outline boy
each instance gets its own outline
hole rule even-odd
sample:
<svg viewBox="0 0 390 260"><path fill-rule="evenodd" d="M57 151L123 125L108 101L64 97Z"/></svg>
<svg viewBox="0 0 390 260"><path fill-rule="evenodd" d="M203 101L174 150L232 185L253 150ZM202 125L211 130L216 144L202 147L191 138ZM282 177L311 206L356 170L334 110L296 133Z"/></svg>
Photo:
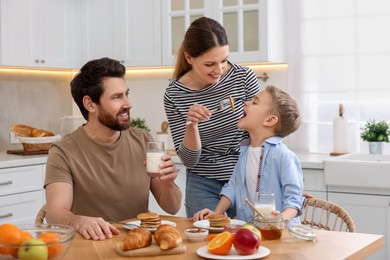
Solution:
<svg viewBox="0 0 390 260"><path fill-rule="evenodd" d="M300 117L297 105L294 99L286 92L273 86L268 86L263 90L258 92L252 100L245 103L243 114L238 123L238 128L246 130L250 137L241 143L241 151L239 160L229 181L222 189L220 201L213 212L206 208L194 214L193 221L203 219L213 213L224 213L231 207L235 207L237 212L237 218L251 223L253 216L253 211L244 201L246 197L254 204L256 194L260 192L275 192L276 211L272 214L282 214L283 218L290 220L289 225L299 222L298 214L303 204L303 179L301 167L296 155L282 143L282 139L298 129L300 122Z"/></svg>

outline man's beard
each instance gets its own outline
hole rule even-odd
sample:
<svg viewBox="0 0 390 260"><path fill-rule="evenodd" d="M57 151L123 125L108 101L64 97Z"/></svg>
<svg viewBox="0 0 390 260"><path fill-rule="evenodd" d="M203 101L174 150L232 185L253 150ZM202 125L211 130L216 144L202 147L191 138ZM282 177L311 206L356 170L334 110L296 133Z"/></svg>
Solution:
<svg viewBox="0 0 390 260"><path fill-rule="evenodd" d="M99 107L99 112L98 121L105 126L113 130L117 131L121 131L125 130L129 128L131 124L130 119L130 115L128 121L124 123L119 123L117 118L115 117L113 117L106 113L104 109L100 106ZM129 115L129 110L123 110L118 113L118 114L122 114L126 111Z"/></svg>

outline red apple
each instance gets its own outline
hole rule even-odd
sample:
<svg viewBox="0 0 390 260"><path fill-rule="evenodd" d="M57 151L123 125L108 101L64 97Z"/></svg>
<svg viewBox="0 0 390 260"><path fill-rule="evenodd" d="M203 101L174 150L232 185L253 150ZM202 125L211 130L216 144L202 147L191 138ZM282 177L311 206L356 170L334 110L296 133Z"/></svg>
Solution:
<svg viewBox="0 0 390 260"><path fill-rule="evenodd" d="M242 228L236 233L235 238L233 242L235 248L239 254L244 255L250 255L256 253L261 243L261 240L257 234L250 230L245 228Z"/></svg>

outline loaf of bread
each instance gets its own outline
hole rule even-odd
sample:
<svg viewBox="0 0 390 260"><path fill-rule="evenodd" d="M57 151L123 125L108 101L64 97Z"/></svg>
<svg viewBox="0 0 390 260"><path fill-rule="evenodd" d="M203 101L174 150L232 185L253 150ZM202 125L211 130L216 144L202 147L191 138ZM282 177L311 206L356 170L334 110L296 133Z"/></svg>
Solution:
<svg viewBox="0 0 390 260"><path fill-rule="evenodd" d="M151 233L148 229L144 228L136 228L129 231L124 239L120 242L119 247L124 251L132 250L142 248L151 245L152 241L152 237Z"/></svg>
<svg viewBox="0 0 390 260"><path fill-rule="evenodd" d="M11 131L16 135L20 137L41 137L54 136L54 133L51 132L47 130L42 129L38 129L27 125L19 124L15 124L11 125Z"/></svg>
<svg viewBox="0 0 390 260"><path fill-rule="evenodd" d="M170 249L179 246L182 242L182 238L180 232L174 227L170 225L166 224L163 224L159 226L155 232L154 237L155 240L162 250Z"/></svg>

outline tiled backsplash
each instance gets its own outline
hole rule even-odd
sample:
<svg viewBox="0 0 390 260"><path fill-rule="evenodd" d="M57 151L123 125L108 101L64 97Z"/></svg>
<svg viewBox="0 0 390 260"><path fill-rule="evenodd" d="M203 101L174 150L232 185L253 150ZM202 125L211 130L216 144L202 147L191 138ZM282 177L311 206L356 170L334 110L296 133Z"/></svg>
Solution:
<svg viewBox="0 0 390 260"><path fill-rule="evenodd" d="M60 118L67 115L80 115L78 108L74 103L71 96L69 84L74 74L70 72L39 72L35 71L27 72L9 72L0 70L0 95L1 99L0 106L0 151L12 149L22 149L21 144L9 144L9 125L16 123L26 124L39 128L47 129L57 133L60 131ZM130 89L130 97L133 107L130 113L132 117L140 117L145 119L150 129L153 136L159 131L162 121L166 120L163 104L163 95L166 87L167 87L172 74L172 70L150 70L146 71L132 70L127 72L126 78L127 84ZM263 68L254 68L255 72L260 75L264 72L268 72L269 78L266 82L260 81L261 86L272 84L282 88L286 88L287 66L274 66Z"/></svg>

